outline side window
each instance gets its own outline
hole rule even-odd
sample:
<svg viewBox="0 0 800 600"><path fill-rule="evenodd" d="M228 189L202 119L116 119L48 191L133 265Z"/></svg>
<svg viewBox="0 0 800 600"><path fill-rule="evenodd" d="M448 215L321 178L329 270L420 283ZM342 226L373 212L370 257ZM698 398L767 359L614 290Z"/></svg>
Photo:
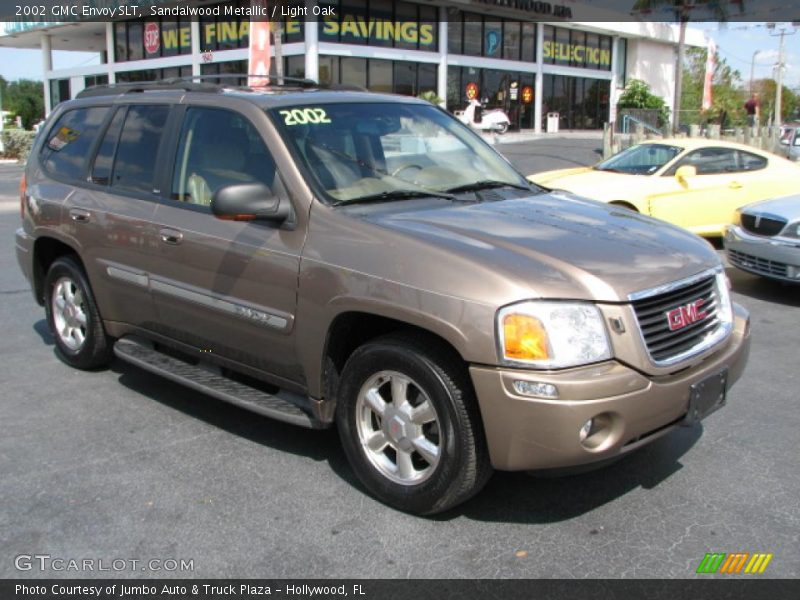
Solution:
<svg viewBox="0 0 800 600"><path fill-rule="evenodd" d="M739 171L737 160L737 151L733 149L714 147L696 150L687 155L673 170L677 170L679 166L695 166L698 175L715 174Z"/></svg>
<svg viewBox="0 0 800 600"><path fill-rule="evenodd" d="M109 107L92 107L90 108L78 108L64 113L49 132L41 151L41 161L44 168L54 175L72 179L79 179L85 176L86 166L91 148L108 113Z"/></svg>
<svg viewBox="0 0 800 600"><path fill-rule="evenodd" d="M741 166L741 170L746 171L760 170L766 168L768 162L766 158L759 156L755 154L743 151L739 151L739 157Z"/></svg>
<svg viewBox="0 0 800 600"><path fill-rule="evenodd" d="M249 121L236 113L222 109L191 107L186 111L178 145L170 197L174 200L205 206L210 205L213 194L221 188L230 185L249 183L262 183L272 189L275 177L275 163L259 133Z"/></svg>
<svg viewBox="0 0 800 600"><path fill-rule="evenodd" d="M126 111L125 107L120 107L116 111L104 135L93 165L90 178L93 183L104 185L109 185L111 180L111 175L115 153L120 132Z"/></svg>
<svg viewBox="0 0 800 600"><path fill-rule="evenodd" d="M113 168L112 186L119 189L150 194L153 190L157 156L164 127L171 107L164 105L129 106L119 141Z"/></svg>

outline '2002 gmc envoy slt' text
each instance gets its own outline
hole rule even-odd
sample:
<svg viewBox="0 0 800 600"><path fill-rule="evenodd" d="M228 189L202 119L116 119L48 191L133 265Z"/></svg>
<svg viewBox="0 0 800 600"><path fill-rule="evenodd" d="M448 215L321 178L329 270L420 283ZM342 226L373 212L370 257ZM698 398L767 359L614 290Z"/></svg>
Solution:
<svg viewBox="0 0 800 600"><path fill-rule="evenodd" d="M716 410L744 369L749 347L749 316L732 301L719 257L707 242L678 228L620 208L536 187L473 132L441 109L421 100L349 90L324 90L307 81L257 90L193 80L92 88L56 108L36 139L21 185L22 225L15 235L18 260L46 314L60 357L75 368L97 368L115 356L202 392L274 418L315 429L337 425L348 460L364 486L381 501L411 513L430 514L446 510L478 492L493 471L562 469L609 461Z"/></svg>

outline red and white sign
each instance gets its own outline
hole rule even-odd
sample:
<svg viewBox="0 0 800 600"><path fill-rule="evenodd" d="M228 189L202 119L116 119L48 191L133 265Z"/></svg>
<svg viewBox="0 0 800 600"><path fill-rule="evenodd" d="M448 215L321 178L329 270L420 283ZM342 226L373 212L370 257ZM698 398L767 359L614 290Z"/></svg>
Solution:
<svg viewBox="0 0 800 600"><path fill-rule="evenodd" d="M270 53L270 22L251 19L249 33L249 53L248 70L249 76L248 83L249 87L264 87L269 85ZM266 0L251 0L251 6L262 6L264 11L259 14L268 14Z"/></svg>
<svg viewBox="0 0 800 600"><path fill-rule="evenodd" d="M144 46L147 54L151 55L159 53L160 48L160 30L158 22L147 22L144 27L143 36Z"/></svg>
<svg viewBox="0 0 800 600"><path fill-rule="evenodd" d="M666 312L669 329L672 331L677 331L697 322L708 316L708 312L703 309L705 302L702 298L694 301Z"/></svg>
<svg viewBox="0 0 800 600"><path fill-rule="evenodd" d="M714 72L716 68L716 47L713 40L709 40L707 59L705 70L703 94L702 104L701 109L706 110L711 108L713 100L712 95L712 84Z"/></svg>

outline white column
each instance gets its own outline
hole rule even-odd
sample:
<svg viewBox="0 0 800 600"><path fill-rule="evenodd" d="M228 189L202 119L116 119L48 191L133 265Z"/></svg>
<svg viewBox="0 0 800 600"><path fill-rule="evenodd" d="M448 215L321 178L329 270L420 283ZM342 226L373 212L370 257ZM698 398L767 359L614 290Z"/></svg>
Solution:
<svg viewBox="0 0 800 600"><path fill-rule="evenodd" d="M544 31L544 24L540 22L536 24L536 60L537 68L535 78L534 111L534 132L537 134L541 133L542 113L543 79L543 53Z"/></svg>
<svg viewBox="0 0 800 600"><path fill-rule="evenodd" d="M105 31L106 39L107 67L108 84L114 84L116 81L116 73L114 68L116 64L114 37L114 24L111 22L107 22Z"/></svg>
<svg viewBox="0 0 800 600"><path fill-rule="evenodd" d="M443 100L442 107L446 107L447 98L448 66L448 24L446 11L446 7L439 7L439 28L438 32L439 48L439 57L437 79L437 95Z"/></svg>
<svg viewBox="0 0 800 600"><path fill-rule="evenodd" d="M199 21L193 20L190 25L191 37L192 74L193 76L197 76L201 74L200 64L201 58L201 30Z"/></svg>
<svg viewBox="0 0 800 600"><path fill-rule="evenodd" d="M619 58L618 54L620 37L615 35L612 39L612 52L611 77L609 95L609 112L608 119L609 123L616 121L616 107L617 89L619 85L619 81L618 64Z"/></svg>
<svg viewBox="0 0 800 600"><path fill-rule="evenodd" d="M315 20L307 20L305 23L304 33L305 43L305 77L319 82L319 22Z"/></svg>
<svg viewBox="0 0 800 600"><path fill-rule="evenodd" d="M85 80L84 76L71 76L70 79L70 96L73 100L85 87Z"/></svg>
<svg viewBox="0 0 800 600"><path fill-rule="evenodd" d="M47 115L51 112L52 108L50 89L50 83L49 72L52 71L52 62L51 39L50 34L41 34L41 43L43 66L44 95L45 115Z"/></svg>

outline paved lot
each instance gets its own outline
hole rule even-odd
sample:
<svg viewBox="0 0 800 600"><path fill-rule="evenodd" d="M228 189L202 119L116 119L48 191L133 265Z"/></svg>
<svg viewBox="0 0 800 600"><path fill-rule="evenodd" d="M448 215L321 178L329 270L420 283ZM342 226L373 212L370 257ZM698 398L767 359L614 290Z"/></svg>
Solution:
<svg viewBox="0 0 800 600"><path fill-rule="evenodd" d="M364 494L349 470L334 431L317 433L274 422L217 402L118 362L105 372L73 372L56 359L41 308L34 303L15 262L12 236L19 220L15 188L20 169L0 165L0 317L4 342L0 348L0 425L0 577L78 575L15 571L14 556L39 553L70 559L194 559L194 572L181 575L228 577L690 577L706 551L774 552L767 574L773 577L800 577L800 472L797 461L800 324L798 291L731 271L736 299L753 314L753 349L746 376L730 393L728 406L694 429L682 429L603 471L560 479L533 478L525 474L496 474L478 497L447 514L428 520L393 512ZM597 140L551 140L499 147L526 172L596 160ZM123 571L119 576L164 575L169 573Z"/></svg>

